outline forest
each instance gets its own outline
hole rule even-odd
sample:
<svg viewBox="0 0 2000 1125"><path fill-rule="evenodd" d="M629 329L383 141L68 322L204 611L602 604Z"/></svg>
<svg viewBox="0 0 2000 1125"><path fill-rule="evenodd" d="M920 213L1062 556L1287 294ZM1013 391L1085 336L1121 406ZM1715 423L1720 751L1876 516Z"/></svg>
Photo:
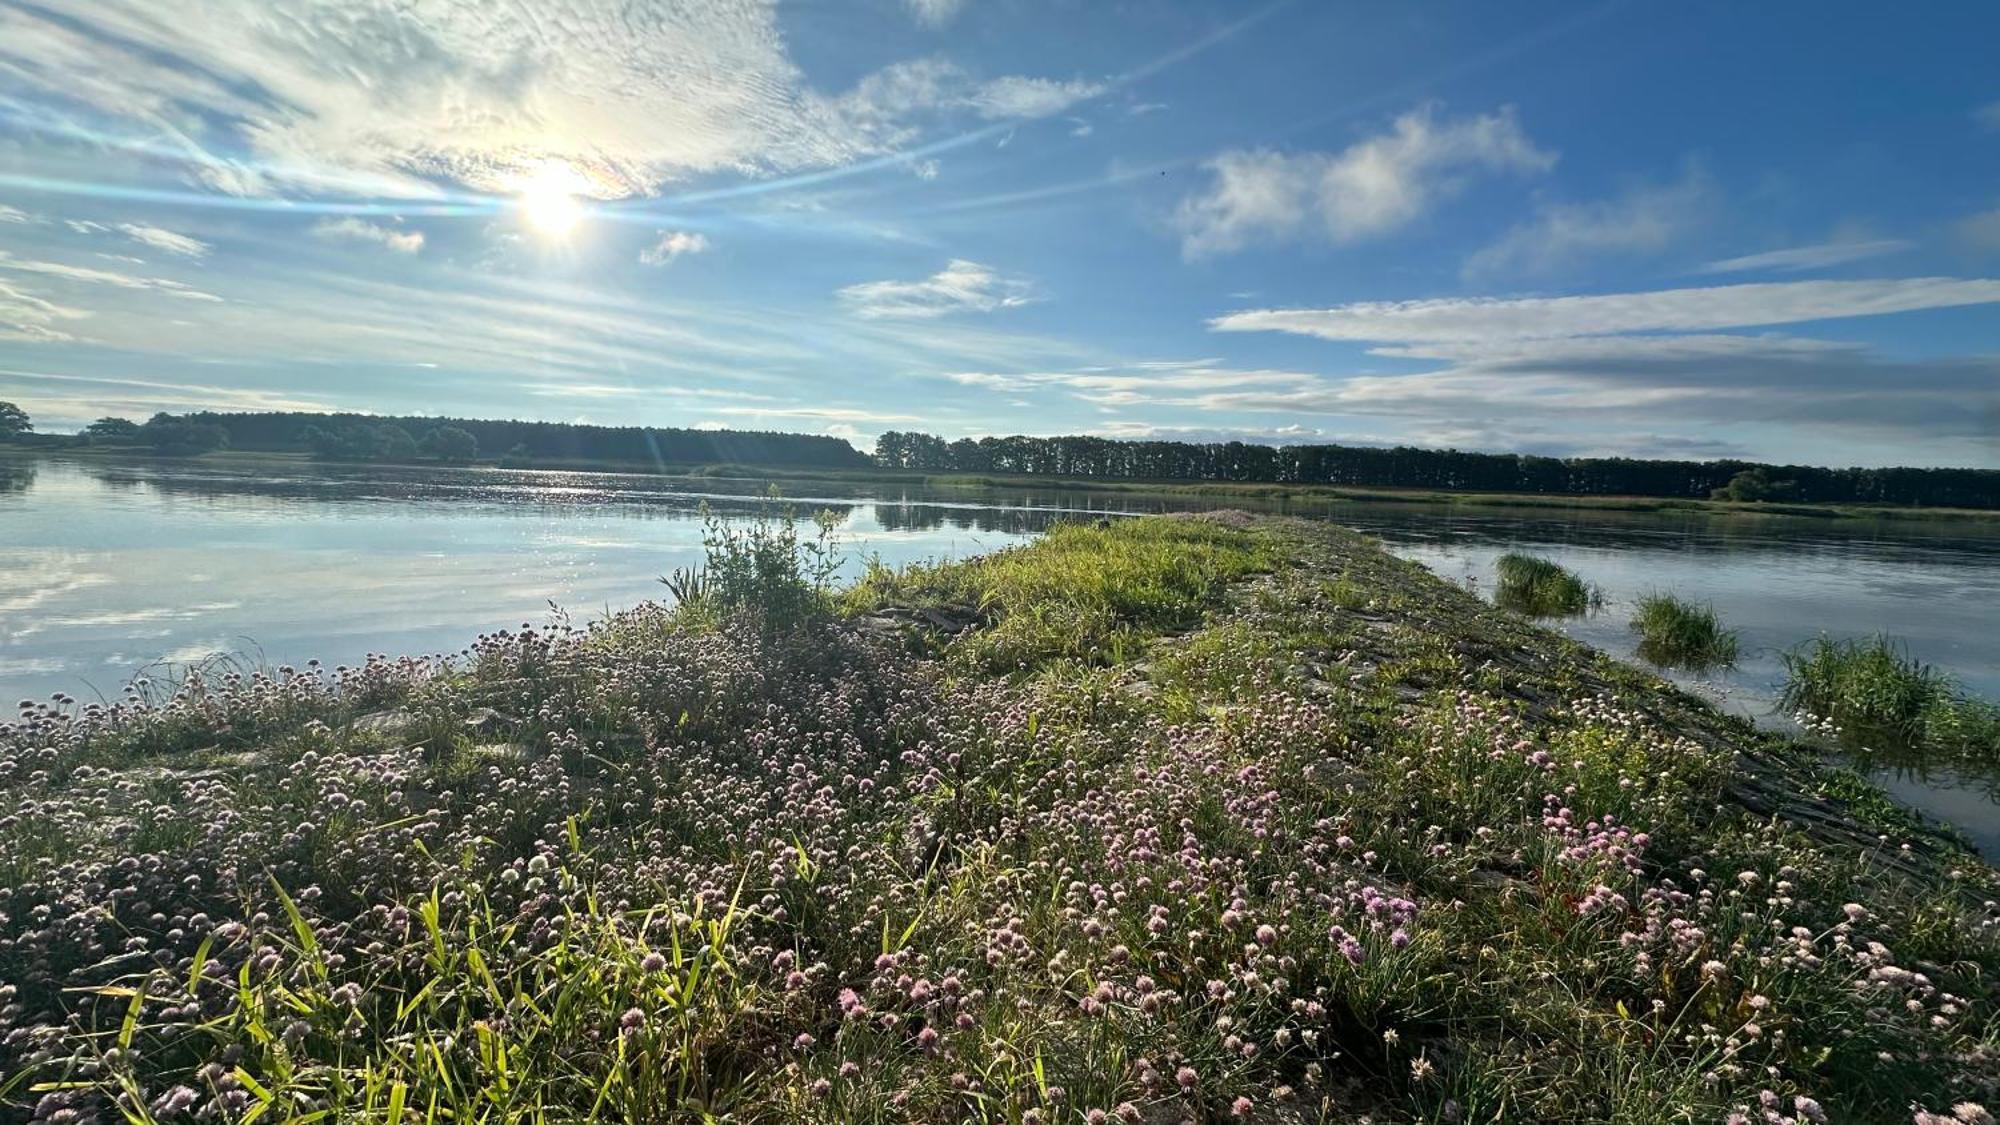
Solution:
<svg viewBox="0 0 2000 1125"><path fill-rule="evenodd" d="M1802 503L1865 503L1990 509L2000 507L2000 471L1956 468L1834 468L1727 460L1703 461L1554 457L1414 448L1331 445L1269 446L1239 442L1124 441L1088 436L1038 437L1018 436L949 440L925 433L889 431L879 437L873 458L878 467L928 472L1048 475L1053 477L1362 486L1521 493L1779 501Z"/></svg>

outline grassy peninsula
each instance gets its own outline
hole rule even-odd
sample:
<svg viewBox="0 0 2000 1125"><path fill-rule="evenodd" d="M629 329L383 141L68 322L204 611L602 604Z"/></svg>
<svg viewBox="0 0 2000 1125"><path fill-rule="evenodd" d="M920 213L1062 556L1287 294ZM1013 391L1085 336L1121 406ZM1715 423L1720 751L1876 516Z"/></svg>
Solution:
<svg viewBox="0 0 2000 1125"><path fill-rule="evenodd" d="M54 1121L1666 1122L1979 1120L1999 1093L2000 877L1855 776L1620 663L1504 612L1336 527L1237 514L1064 526L1031 545L953 565L872 573L850 590L829 590L812 538L770 525L714 529L707 569L671 576L686 604L482 637L458 656L239 673L112 705L30 704L0 730L0 1114Z"/></svg>

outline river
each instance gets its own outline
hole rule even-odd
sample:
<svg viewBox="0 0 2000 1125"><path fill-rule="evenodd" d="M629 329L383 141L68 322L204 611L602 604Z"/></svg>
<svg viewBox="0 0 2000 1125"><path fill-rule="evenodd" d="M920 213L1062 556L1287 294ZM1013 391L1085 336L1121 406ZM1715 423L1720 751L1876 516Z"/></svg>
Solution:
<svg viewBox="0 0 2000 1125"><path fill-rule="evenodd" d="M665 593L657 577L702 557L702 504L723 515L770 506L738 482L566 472L337 467L292 463L0 459L0 698L115 698L131 676L224 654L267 663L355 663L368 654L455 652L481 632L548 620L553 604L582 620ZM1778 653L1822 632L1843 636L1886 633L1985 697L2000 696L2000 522L1828 520L1307 500L1255 506L1344 523L1452 580L1488 590L1496 556L1517 549L1553 557L1605 591L1605 606L1584 617L1551 623L1579 639L1631 659L1636 639L1626 626L1634 599L1656 589L1711 603L1743 643L1738 666L1720 675L1674 678L1759 721L1784 723L1771 704L1783 675ZM1058 519L1083 515L1247 505L1239 501L1052 489L950 490L800 482L783 503L835 511L852 574L870 554L889 564L976 554L1025 540ZM1960 826L1990 855L2000 855L2000 784L1994 778L1870 762L1863 765L1899 797Z"/></svg>

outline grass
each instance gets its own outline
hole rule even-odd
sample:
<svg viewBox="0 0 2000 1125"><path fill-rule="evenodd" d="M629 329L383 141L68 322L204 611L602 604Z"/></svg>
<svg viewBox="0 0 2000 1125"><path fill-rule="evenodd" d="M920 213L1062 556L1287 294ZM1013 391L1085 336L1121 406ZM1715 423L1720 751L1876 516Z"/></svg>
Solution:
<svg viewBox="0 0 2000 1125"><path fill-rule="evenodd" d="M1548 559L1517 553L1507 553L1496 559L1497 580L1495 598L1497 605L1533 616L1572 616L1581 614L1601 601L1601 595L1574 573Z"/></svg>
<svg viewBox="0 0 2000 1125"><path fill-rule="evenodd" d="M169 695L95 708L37 704L0 727L0 1118L141 1122L1007 1122L1714 1122L1733 1113L1887 1123L2000 1097L1990 1055L2000 1015L2000 875L1892 811L1858 775L1821 773L1815 758L1327 526L1218 517L1072 525L1023 548L951 565L884 571L794 617L744 621L736 593L817 591L808 538L782 566L777 532L720 538L693 604L483 636L454 661L373 660L361 668L240 669ZM1750 761L1799 805L1741 799Z"/></svg>
<svg viewBox="0 0 2000 1125"><path fill-rule="evenodd" d="M1641 597L1630 627L1641 635L1638 651L1643 658L1657 664L1694 669L1723 667L1734 663L1738 652L1738 638L1734 632L1722 628L1712 606L1698 606L1669 594L1657 593Z"/></svg>
<svg viewBox="0 0 2000 1125"><path fill-rule="evenodd" d="M1185 628L1197 622L1223 584L1272 565L1270 553L1251 533L1212 522L1156 520L1058 524L1034 543L958 564L918 565L897 572L875 566L846 598L849 609L863 612L886 604L917 605L948 610L990 624L960 648L965 657L998 671L1021 671L1061 658L1116 661L1141 634Z"/></svg>
<svg viewBox="0 0 2000 1125"><path fill-rule="evenodd" d="M1783 655L1788 677L1781 699L1785 707L1836 723L1849 740L1887 740L1889 747L1941 753L1990 762L2000 760L2000 706L1968 696L1952 677L1910 655L1906 649L1882 635L1863 639L1836 639L1823 636Z"/></svg>

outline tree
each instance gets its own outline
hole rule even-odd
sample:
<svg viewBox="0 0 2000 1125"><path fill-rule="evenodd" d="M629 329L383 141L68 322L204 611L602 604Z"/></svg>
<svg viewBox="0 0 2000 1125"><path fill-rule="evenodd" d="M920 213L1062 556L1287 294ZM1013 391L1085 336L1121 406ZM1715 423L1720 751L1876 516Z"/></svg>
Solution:
<svg viewBox="0 0 2000 1125"><path fill-rule="evenodd" d="M415 460L418 455L417 440L405 429L399 425L389 424L377 428L375 433L376 457L385 460L399 462Z"/></svg>
<svg viewBox="0 0 2000 1125"><path fill-rule="evenodd" d="M162 412L155 415L140 430L141 439L152 445L156 453L167 456L192 456L222 448L228 444L228 434L224 428L215 424L194 422Z"/></svg>
<svg viewBox="0 0 2000 1125"><path fill-rule="evenodd" d="M139 424L129 419L112 416L105 416L85 427L84 433L96 438L133 439L140 435L141 428Z"/></svg>
<svg viewBox="0 0 2000 1125"><path fill-rule="evenodd" d="M446 463L463 463L471 461L477 454L478 446L476 438L466 430L453 426L442 426L427 432L419 445L423 453Z"/></svg>
<svg viewBox="0 0 2000 1125"><path fill-rule="evenodd" d="M33 426L29 415L13 402L0 401L0 440L5 440L21 434L32 432Z"/></svg>
<svg viewBox="0 0 2000 1125"><path fill-rule="evenodd" d="M1795 481L1773 479L1767 469L1760 467L1737 472L1724 487L1713 490L1711 498L1736 501L1763 501L1792 499L1796 497L1798 489Z"/></svg>

